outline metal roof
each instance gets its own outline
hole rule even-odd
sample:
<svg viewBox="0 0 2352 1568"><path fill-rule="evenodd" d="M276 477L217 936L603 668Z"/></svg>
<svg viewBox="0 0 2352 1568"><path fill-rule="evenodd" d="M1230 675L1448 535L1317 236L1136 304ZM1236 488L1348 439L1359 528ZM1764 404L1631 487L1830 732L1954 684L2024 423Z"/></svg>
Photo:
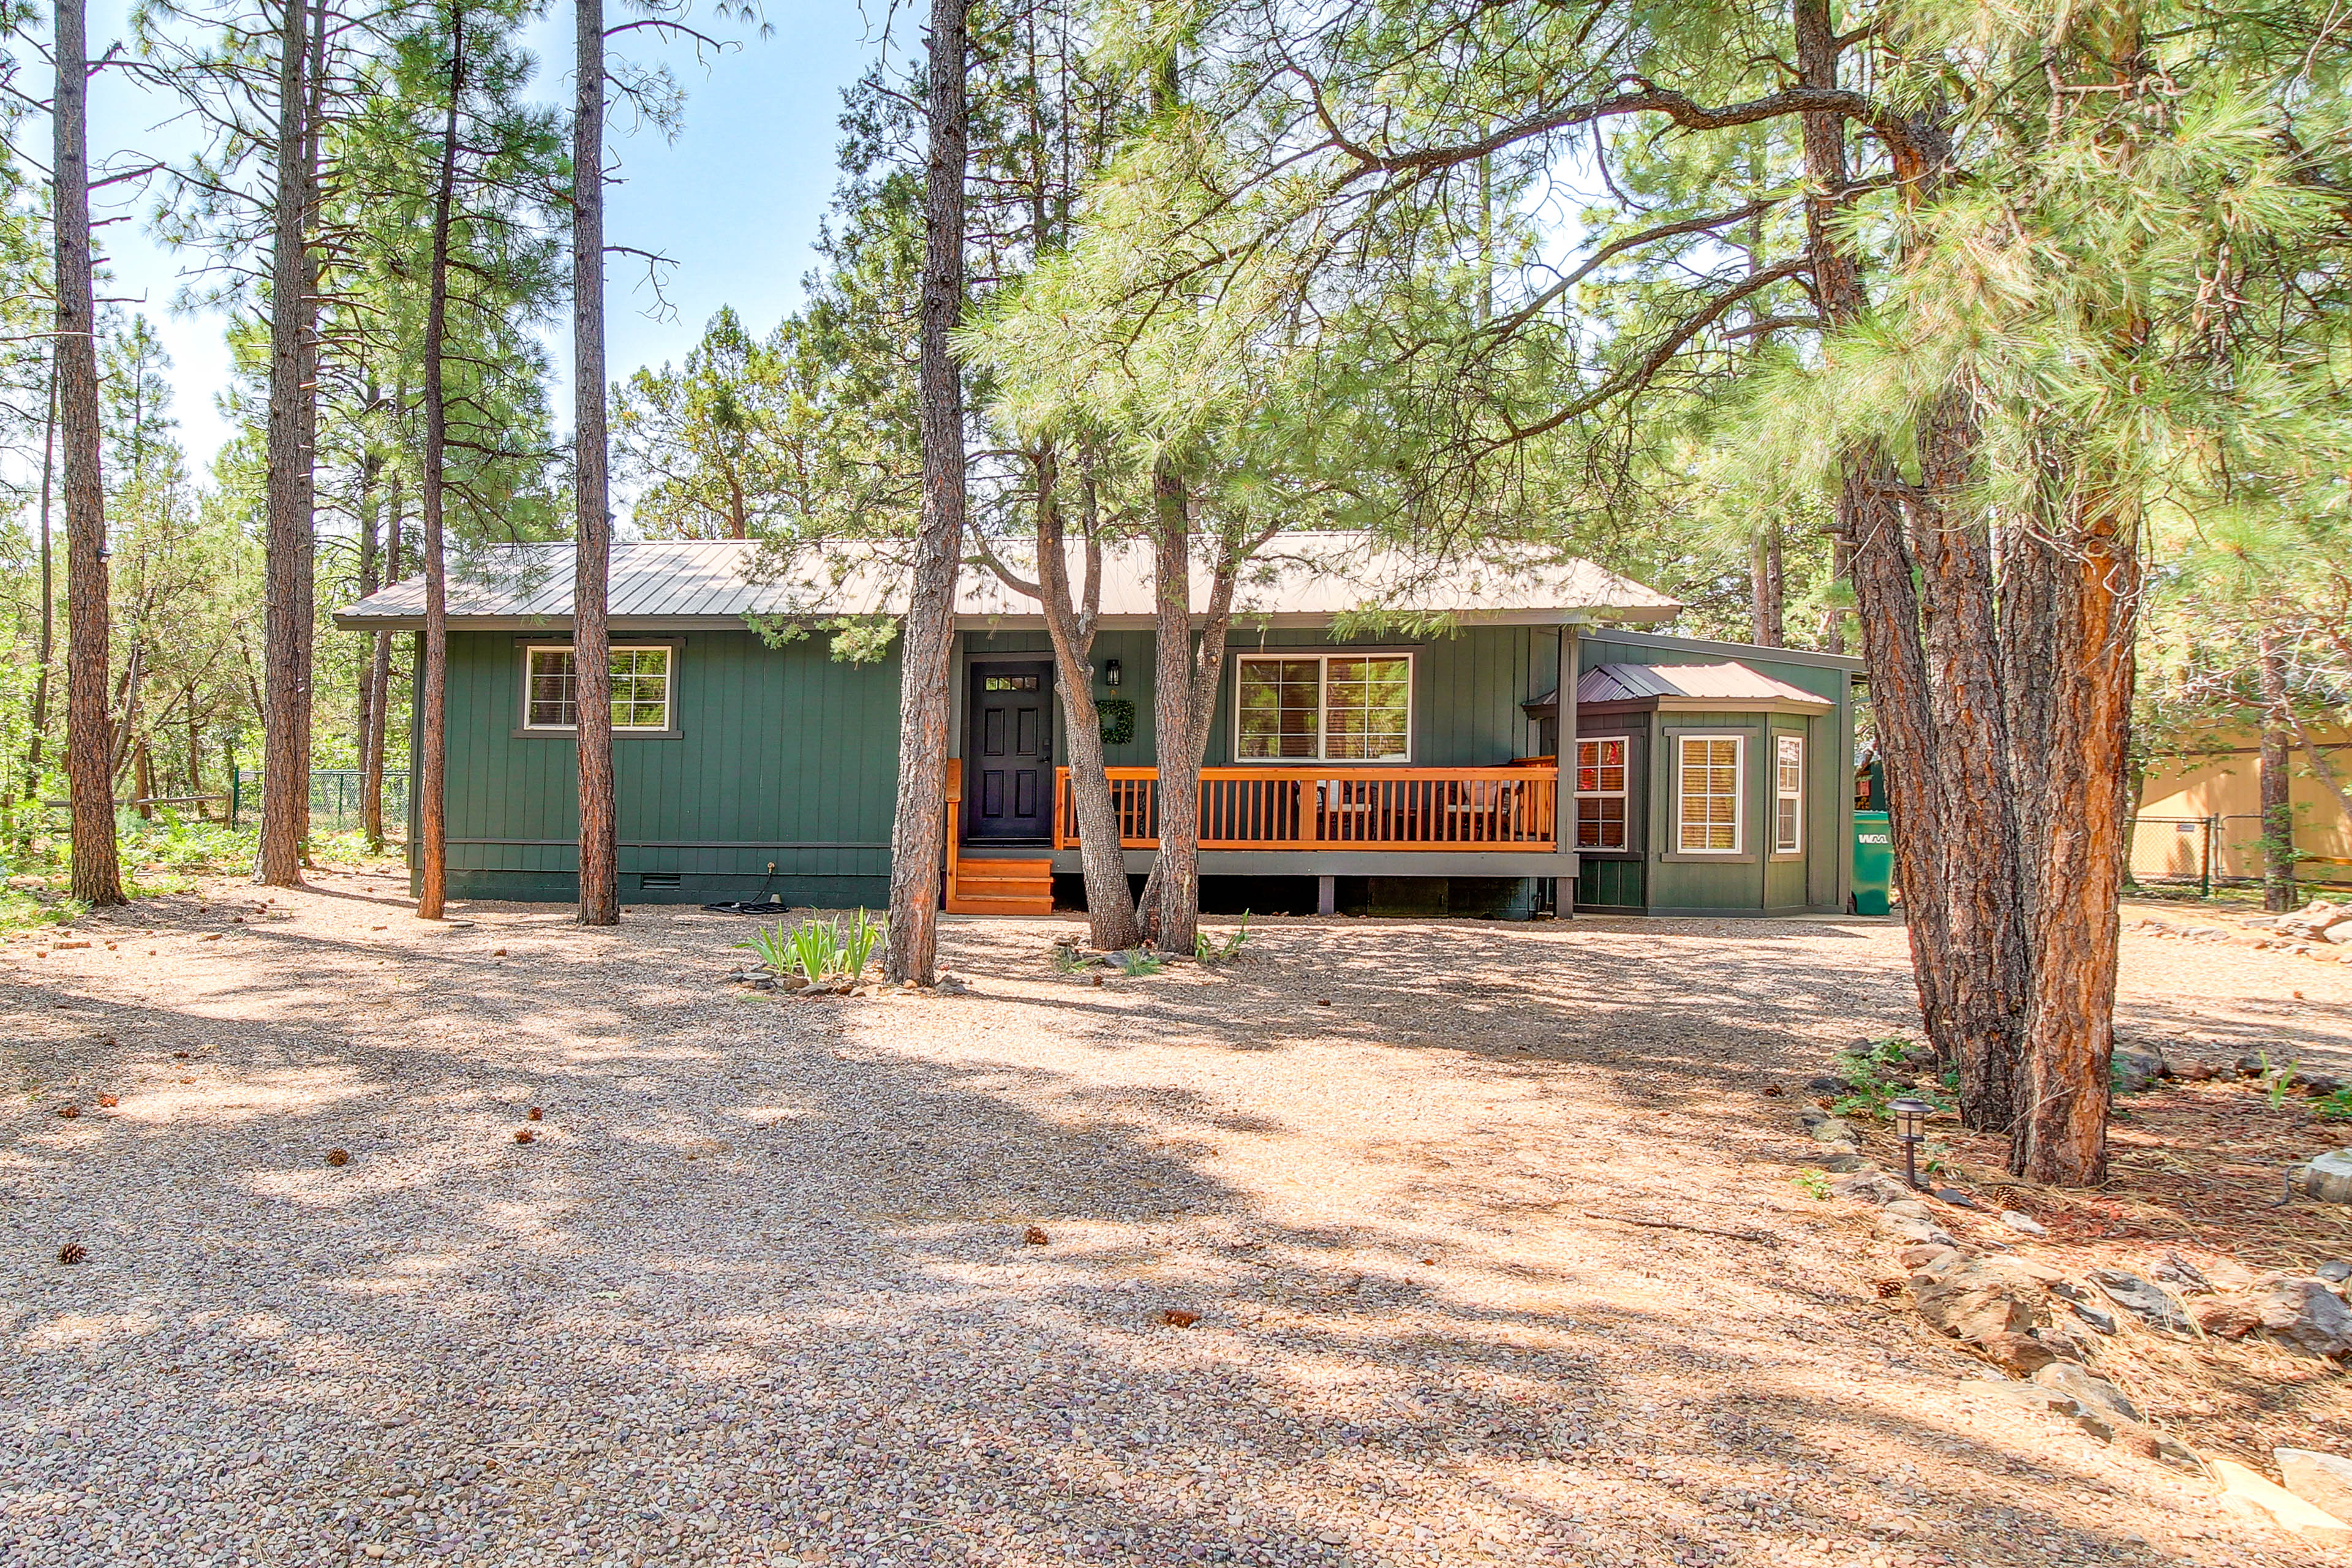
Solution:
<svg viewBox="0 0 2352 1568"><path fill-rule="evenodd" d="M1381 545L1360 532L1285 533L1246 568L1234 597L1240 620L1321 622L1351 611L1453 615L1470 622L1548 624L1596 617L1654 623L1672 618L1679 603L1586 561L1548 559L1528 551L1476 560L1420 558ZM854 541L791 545L754 541L615 542L611 553L608 615L617 628L740 626L746 615L793 619L902 611L907 574L900 546ZM568 542L487 546L450 563L446 598L453 628L561 628L570 622L575 555ZM1150 546L1131 540L1105 549L1100 601L1103 626L1149 626L1153 616ZM1008 588L984 568L967 566L960 574L956 616L964 626L1043 625L1034 601ZM364 630L416 629L424 626L424 580L415 576L393 584L333 616L339 627ZM1207 570L1195 566L1193 613L1205 609ZM1025 574L1031 558L1015 552L1008 565Z"/></svg>
<svg viewBox="0 0 2352 1568"><path fill-rule="evenodd" d="M1831 700L1778 679L1738 662L1692 665L1604 664L1587 670L1577 682L1576 695L1579 704L1665 700L1703 700L1741 702L1786 701L1827 709L1835 706Z"/></svg>

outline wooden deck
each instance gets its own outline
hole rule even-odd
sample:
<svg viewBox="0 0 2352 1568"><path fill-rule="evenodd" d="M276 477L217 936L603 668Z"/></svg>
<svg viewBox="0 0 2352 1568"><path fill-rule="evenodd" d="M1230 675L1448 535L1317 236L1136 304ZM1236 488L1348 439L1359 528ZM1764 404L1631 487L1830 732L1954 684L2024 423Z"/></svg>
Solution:
<svg viewBox="0 0 2352 1568"><path fill-rule="evenodd" d="M1558 847L1558 770L1549 758L1488 767L1209 767L1202 772L1200 847L1204 850L1322 850L1553 852ZM948 782L946 908L950 912L1035 916L1052 912L1051 854L1020 854L961 842L961 764L950 759ZM1119 767L1108 770L1124 850L1150 850L1158 847L1159 778L1156 767ZM1056 770L1054 851L1076 850L1080 839L1067 768Z"/></svg>
<svg viewBox="0 0 2352 1568"><path fill-rule="evenodd" d="M1424 768L1376 766L1208 767L1202 773L1200 846L1204 850L1312 850L1325 848L1553 851L1558 844L1558 769L1549 762L1487 767ZM1108 769L1122 848L1152 849L1158 846L1159 771L1149 766ZM1066 767L1056 774L1055 849L1076 848L1080 841Z"/></svg>

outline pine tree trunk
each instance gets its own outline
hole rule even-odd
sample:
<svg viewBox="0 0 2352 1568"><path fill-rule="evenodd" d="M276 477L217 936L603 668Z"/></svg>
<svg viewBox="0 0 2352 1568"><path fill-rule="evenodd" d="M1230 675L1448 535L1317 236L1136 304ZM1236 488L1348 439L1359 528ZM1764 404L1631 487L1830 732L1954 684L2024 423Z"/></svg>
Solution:
<svg viewBox="0 0 2352 1568"><path fill-rule="evenodd" d="M1822 616L1822 636L1823 650L1835 654L1844 654L1847 649L1845 628L1848 610L1834 604ZM1831 573L1832 592L1842 584L1850 592L1852 582L1852 542L1842 535L1833 533L1832 540L1832 563Z"/></svg>
<svg viewBox="0 0 2352 1568"><path fill-rule="evenodd" d="M1783 543L1780 526L1773 522L1759 531L1754 544L1751 569L1751 640L1759 647L1777 647L1783 646L1785 634L1785 588Z"/></svg>
<svg viewBox="0 0 2352 1568"><path fill-rule="evenodd" d="M319 328L321 257L313 242L300 248L299 425L301 461L299 473L300 546L297 563L299 610L295 625L299 641L297 657L301 676L298 746L302 761L303 781L299 852L300 868L310 868L309 773L312 758L317 666L316 566L316 475L320 369L323 346ZM315 243L320 220L323 190L320 171L324 118L328 0L313 0L310 30L302 164L302 234Z"/></svg>
<svg viewBox="0 0 2352 1568"><path fill-rule="evenodd" d="M29 847L32 823L37 816L48 715L55 621L52 529L52 495L58 414L58 362L53 343L49 363L48 410L45 426L38 522L39 627L35 678L31 699L23 787L24 814L17 822L19 844Z"/></svg>
<svg viewBox="0 0 2352 1568"><path fill-rule="evenodd" d="M1251 552L1237 531L1220 537L1195 648L1191 605L1192 504L1188 483L1164 460L1154 468L1155 748L1158 774L1159 850L1139 903L1144 933L1160 951L1190 954L1196 946L1200 909L1199 865L1200 788L1205 749L1220 689L1234 589L1242 564Z"/></svg>
<svg viewBox="0 0 2352 1568"><path fill-rule="evenodd" d="M604 110L604 19L601 0L575 0L576 100L573 142L574 383L576 435L574 634L579 836L578 923L598 927L618 924L617 816L614 760L607 605L611 538L605 397L604 223L602 167Z"/></svg>
<svg viewBox="0 0 2352 1568"><path fill-rule="evenodd" d="M59 0L55 8L54 171L52 213L56 257L56 320L60 438L68 539L68 713L67 765L71 807L71 895L94 908L123 904L115 828L109 707L110 605L100 454L100 384L97 366L87 158L87 49L84 0Z"/></svg>
<svg viewBox="0 0 2352 1568"><path fill-rule="evenodd" d="M315 423L314 358L310 345L315 279L307 231L310 207L308 0L283 0L277 79L278 103L265 501L263 799L254 881L269 886L299 886L308 830L312 594L311 459Z"/></svg>
<svg viewBox="0 0 2352 1568"><path fill-rule="evenodd" d="M443 353L446 332L450 234L457 174L458 125L465 84L465 9L452 6L448 96L433 206L423 374L424 426L422 521L426 609L414 723L418 735L418 843L415 849L418 876L418 918L441 920L446 895L446 784L447 622L444 510L446 423Z"/></svg>
<svg viewBox="0 0 2352 1568"><path fill-rule="evenodd" d="M2289 697L2279 635L2267 631L2260 640L2257 677L2262 714L2258 756L2262 843L2264 854L2264 908L2274 913L2295 908L2296 888L2290 765L2293 736L2290 727Z"/></svg>
<svg viewBox="0 0 2352 1568"><path fill-rule="evenodd" d="M200 741L200 721L195 688L191 684L184 688L183 699L186 705L185 729L188 755L188 793L193 796L201 797L205 793L201 769ZM194 816L200 819L204 816L204 802L199 798L192 802Z"/></svg>
<svg viewBox="0 0 2352 1568"><path fill-rule="evenodd" d="M1193 730L1194 662L1191 605L1191 503L1184 479L1164 459L1153 468L1153 580L1155 612L1155 727L1157 778L1158 847L1140 910L1144 932L1161 952L1191 953L1195 946L1198 918L1199 798L1201 758L1185 743Z"/></svg>
<svg viewBox="0 0 2352 1568"><path fill-rule="evenodd" d="M919 407L923 470L923 500L902 649L902 710L897 806L892 840L890 919L885 973L889 981L930 984L936 980L937 920L943 870L945 787L955 591L964 525L966 467L961 381L949 339L961 319L963 299L964 190L967 158L967 0L933 0L929 43L929 135L919 354Z"/></svg>
<svg viewBox="0 0 2352 1568"><path fill-rule="evenodd" d="M136 638L131 643L123 674L117 684L116 694L121 705L121 718L109 723L114 741L109 764L112 774L118 777L130 760L131 748L136 739L140 700L145 677L143 647Z"/></svg>
<svg viewBox="0 0 2352 1568"><path fill-rule="evenodd" d="M1094 668L1090 658L1100 580L1100 546L1090 526L1086 540L1086 577L1082 605L1073 595L1066 552L1066 531L1059 495L1058 453L1050 443L1038 450L1035 460L1038 491L1037 565L1040 603L1055 653L1068 746L1070 790L1078 826L1091 944L1099 951L1126 951L1142 940L1126 872L1118 816L1108 779L1100 712L1093 693Z"/></svg>
<svg viewBox="0 0 2352 1568"><path fill-rule="evenodd" d="M2137 510L2127 498L2095 488L2057 545L2038 538L2021 542L2004 564L2006 576L2029 580L2017 600L2042 624L2003 627L2011 637L2032 637L2048 647L2048 685L2022 694L2020 705L2035 708L2038 750L2016 753L2013 785L2021 808L2043 818L2022 864L2033 951L2011 1170L2033 1181L2090 1186L2105 1181L2124 827L2128 815L2128 745L2138 581Z"/></svg>
<svg viewBox="0 0 2352 1568"><path fill-rule="evenodd" d="M385 846L383 803L389 723L389 699L392 633L374 633L369 678L370 707L373 719L362 761L362 829L368 849L380 853ZM402 477L396 464L387 480L387 527L384 553L384 573L387 582L399 581L402 524Z"/></svg>
<svg viewBox="0 0 2352 1568"><path fill-rule="evenodd" d="M2005 896L1987 881L1948 887L1944 847L1951 842L1954 787L1937 744L1931 691L1938 678L1919 638L1919 577L1906 545L1893 470L1874 452L1849 453L1840 505L1842 536L1853 542L1850 566L1880 749L1908 942L1924 1027L1939 1058L1959 1072L1961 1118L1969 1127L2005 1132L2011 1126L2016 1015L1998 1016L2000 987L1988 978L2006 972L1981 937L1997 927L1987 902Z"/></svg>
<svg viewBox="0 0 2352 1568"><path fill-rule="evenodd" d="M1902 500L1908 552L1917 575L1917 614L1898 634L1917 638L1926 668L1924 752L1905 756L1887 749L1887 773L1912 773L1935 798L1921 887L1936 909L1929 926L1937 940L1927 961L1944 1003L1942 1033L1930 1032L1940 1056L1959 1070L1962 1121L1975 1131L2007 1131L2015 1126L2021 1023L2030 980L2029 908L2021 891L2018 811L2009 775L2014 741L2008 730L1990 538L1981 522L1963 511L1975 446L1974 433L1949 403L1925 420L1916 437L1922 482ZM1862 597L1856 584L1864 623L1882 612L1877 601ZM1891 820L1899 843L1906 828L1898 816Z"/></svg>
<svg viewBox="0 0 2352 1568"><path fill-rule="evenodd" d="M359 554L358 594L363 600L382 586L378 481L383 465L382 454L371 443L361 452L357 465L356 514ZM374 693L371 668L362 665L358 677L355 705L354 750L363 763L374 731ZM372 405L375 400L371 387L365 400Z"/></svg>

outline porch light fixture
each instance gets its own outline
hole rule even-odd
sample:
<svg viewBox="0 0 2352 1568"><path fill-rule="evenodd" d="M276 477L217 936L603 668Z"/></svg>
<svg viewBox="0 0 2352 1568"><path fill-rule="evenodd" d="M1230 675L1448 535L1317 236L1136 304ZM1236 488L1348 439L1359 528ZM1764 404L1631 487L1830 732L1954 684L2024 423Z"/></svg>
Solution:
<svg viewBox="0 0 2352 1568"><path fill-rule="evenodd" d="M1105 659L1103 669L1106 687L1118 689L1121 683L1121 662L1116 658Z"/></svg>
<svg viewBox="0 0 2352 1568"><path fill-rule="evenodd" d="M1887 1108L1894 1121L1897 1139L1904 1146L1906 1183L1915 1189L1919 1187L1916 1160L1917 1145L1923 1141L1925 1124L1935 1108L1924 1100L1907 1097L1891 1100Z"/></svg>

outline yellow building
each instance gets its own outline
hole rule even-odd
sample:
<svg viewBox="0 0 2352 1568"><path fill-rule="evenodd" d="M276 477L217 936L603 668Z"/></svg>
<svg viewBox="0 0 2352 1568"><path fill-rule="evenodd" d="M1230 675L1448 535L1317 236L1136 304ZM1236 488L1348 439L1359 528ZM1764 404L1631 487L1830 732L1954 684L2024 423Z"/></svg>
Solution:
<svg viewBox="0 0 2352 1568"><path fill-rule="evenodd" d="M2215 880L2259 879L2263 873L2261 805L2257 740L2251 731L2217 729L2193 738L2187 753L2154 763L2144 778L2132 851L2134 876L2142 880L2198 880L2210 841L2212 876ZM2303 855L2296 867L2300 882L2352 884L2352 826L2334 795L2315 773L2299 744L2289 752L2294 845ZM2314 734L2339 779L2352 784L2352 732L2321 730Z"/></svg>

